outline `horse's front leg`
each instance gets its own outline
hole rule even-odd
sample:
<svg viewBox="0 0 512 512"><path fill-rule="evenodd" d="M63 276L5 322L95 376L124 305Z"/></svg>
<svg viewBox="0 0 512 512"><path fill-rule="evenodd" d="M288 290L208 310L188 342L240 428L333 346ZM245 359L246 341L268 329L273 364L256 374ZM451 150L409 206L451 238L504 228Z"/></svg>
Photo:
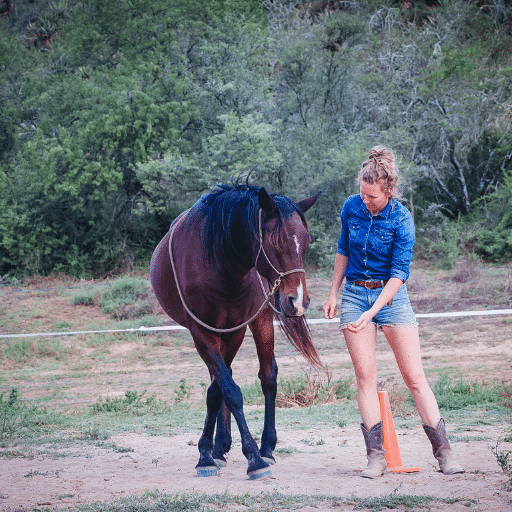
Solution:
<svg viewBox="0 0 512 512"><path fill-rule="evenodd" d="M260 378L262 389L265 399L265 406L264 425L261 442L260 453L263 459L271 464L276 463L273 454L277 441L277 435L275 425L275 409L277 390L277 379L278 367L275 359L273 356L270 371L260 371Z"/></svg>
<svg viewBox="0 0 512 512"><path fill-rule="evenodd" d="M216 419L209 420L218 413L221 402L217 402L218 393L213 393L216 385L220 386L222 399L235 418L241 435L242 450L248 461L248 474L250 479L260 478L264 476L272 476L268 468L269 464L261 458L258 447L249 430L243 412L243 398L240 388L233 380L230 371L219 350L214 336L198 326L190 328L198 352L208 367L210 373L214 378L209 390L207 398L208 414L200 444L200 463L212 461L213 428ZM227 359L228 364L231 364L231 360ZM212 390L212 394L210 398L210 390Z"/></svg>
<svg viewBox="0 0 512 512"><path fill-rule="evenodd" d="M277 441L277 435L275 425L275 407L277 391L277 381L278 367L274 355L274 339L273 316L270 310L265 314L261 315L250 327L254 337L260 365L259 376L263 393L265 400L265 406L264 425L261 442L260 453L263 459L271 464L276 463L273 454Z"/></svg>

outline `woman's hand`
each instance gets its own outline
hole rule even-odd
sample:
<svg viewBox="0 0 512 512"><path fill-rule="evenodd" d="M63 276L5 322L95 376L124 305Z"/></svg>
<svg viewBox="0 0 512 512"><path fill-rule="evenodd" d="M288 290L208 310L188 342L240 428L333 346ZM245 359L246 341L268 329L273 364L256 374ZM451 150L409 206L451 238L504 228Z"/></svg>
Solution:
<svg viewBox="0 0 512 512"><path fill-rule="evenodd" d="M334 318L337 312L336 307L336 296L334 295L335 296L330 295L326 303L323 307L324 314L324 318L329 319L330 319Z"/></svg>
<svg viewBox="0 0 512 512"><path fill-rule="evenodd" d="M337 312L336 307L336 295L344 278L345 270L348 264L348 256L337 253L334 266L333 277L329 297L323 308L325 318L330 319L334 318Z"/></svg>
<svg viewBox="0 0 512 512"><path fill-rule="evenodd" d="M350 331L355 333L359 332L365 328L370 322L374 315L369 311L367 311L361 315L358 320L349 324L348 324L346 328Z"/></svg>
<svg viewBox="0 0 512 512"><path fill-rule="evenodd" d="M403 283L400 279L391 277L379 295L373 306L359 317L360 318L347 326L347 329L355 333L359 332L365 328L372 319L382 308L387 303L393 298Z"/></svg>

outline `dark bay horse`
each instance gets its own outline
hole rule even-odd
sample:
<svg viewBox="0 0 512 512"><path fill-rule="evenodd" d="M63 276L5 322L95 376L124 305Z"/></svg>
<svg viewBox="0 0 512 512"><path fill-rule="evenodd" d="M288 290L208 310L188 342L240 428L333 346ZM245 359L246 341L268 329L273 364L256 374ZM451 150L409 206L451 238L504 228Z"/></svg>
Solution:
<svg viewBox="0 0 512 512"><path fill-rule="evenodd" d="M207 391L207 413L203 432L198 445L200 457L196 467L198 476L217 475L217 463L223 465L231 444L230 411L236 420L241 436L242 450L248 461L248 476L252 479L270 475L269 465L275 461L272 454L277 441L275 426L275 405L278 370L274 355L274 333L273 318L275 313L286 336L314 367L323 367L315 349L303 314L310 302L304 271L304 255L310 239L304 214L316 201L319 194L295 203L288 197L268 194L264 188L238 184L220 185L212 192L204 196L189 210L176 219L168 232L154 251L150 265L150 278L155 295L166 313L191 333L196 349L208 368L212 382ZM231 364L243 340L248 325L253 334L260 366L259 375L265 400L265 417L260 450L249 431L243 412L242 392L231 376ZM218 427L214 441L215 423Z"/></svg>

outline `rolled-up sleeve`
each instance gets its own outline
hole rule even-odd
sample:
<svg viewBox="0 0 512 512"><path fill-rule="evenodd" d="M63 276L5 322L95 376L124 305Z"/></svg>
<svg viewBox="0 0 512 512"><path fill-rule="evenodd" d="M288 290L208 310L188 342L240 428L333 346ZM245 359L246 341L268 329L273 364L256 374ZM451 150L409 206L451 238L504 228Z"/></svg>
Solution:
<svg viewBox="0 0 512 512"><path fill-rule="evenodd" d="M344 204L340 215L341 219L341 232L337 247L337 253L345 256L349 256L349 235L348 212L348 205L347 207L348 199Z"/></svg>
<svg viewBox="0 0 512 512"><path fill-rule="evenodd" d="M410 213L406 214L398 222L396 229L391 265L391 272L390 277L394 277L400 279L404 282L408 279L410 272L410 267L415 241L415 229L414 222Z"/></svg>

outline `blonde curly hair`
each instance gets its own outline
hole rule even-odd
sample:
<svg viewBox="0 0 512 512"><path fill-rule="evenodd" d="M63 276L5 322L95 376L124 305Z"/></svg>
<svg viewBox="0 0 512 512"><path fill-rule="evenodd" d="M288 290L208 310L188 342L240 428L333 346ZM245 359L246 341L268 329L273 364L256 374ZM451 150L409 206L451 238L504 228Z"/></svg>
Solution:
<svg viewBox="0 0 512 512"><path fill-rule="evenodd" d="M383 192L387 192L390 196L397 199L401 197L400 190L400 178L396 162L396 158L393 152L389 149L382 145L378 145L371 148L369 152L369 158L363 162L357 177L357 182L359 185L363 181L372 184L380 184Z"/></svg>

